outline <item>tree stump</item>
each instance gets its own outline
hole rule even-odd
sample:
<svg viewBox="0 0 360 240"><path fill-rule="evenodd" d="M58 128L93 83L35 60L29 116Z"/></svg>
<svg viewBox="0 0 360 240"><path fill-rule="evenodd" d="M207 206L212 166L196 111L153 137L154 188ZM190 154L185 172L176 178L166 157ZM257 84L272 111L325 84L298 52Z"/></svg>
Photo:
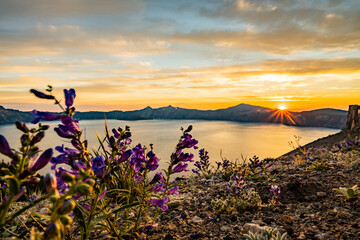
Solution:
<svg viewBox="0 0 360 240"><path fill-rule="evenodd" d="M359 106L357 105L349 105L348 115L347 118L346 129L352 131L360 129L360 123Z"/></svg>

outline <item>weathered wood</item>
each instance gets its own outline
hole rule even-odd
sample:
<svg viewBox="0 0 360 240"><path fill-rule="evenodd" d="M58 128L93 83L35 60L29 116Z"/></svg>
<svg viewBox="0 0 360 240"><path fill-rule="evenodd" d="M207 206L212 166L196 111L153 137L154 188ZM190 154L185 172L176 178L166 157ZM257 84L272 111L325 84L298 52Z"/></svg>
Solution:
<svg viewBox="0 0 360 240"><path fill-rule="evenodd" d="M348 115L347 118L346 129L351 131L360 129L360 121L359 110L359 106L357 105L349 105Z"/></svg>

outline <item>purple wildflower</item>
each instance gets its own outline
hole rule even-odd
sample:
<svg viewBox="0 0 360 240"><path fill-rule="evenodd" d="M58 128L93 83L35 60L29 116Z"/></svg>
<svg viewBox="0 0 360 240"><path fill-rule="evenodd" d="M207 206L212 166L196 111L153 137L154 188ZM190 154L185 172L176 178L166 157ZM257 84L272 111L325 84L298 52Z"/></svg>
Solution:
<svg viewBox="0 0 360 240"><path fill-rule="evenodd" d="M175 186L173 187L167 191L167 194L173 194L177 195L180 193L178 192L179 186Z"/></svg>
<svg viewBox="0 0 360 240"><path fill-rule="evenodd" d="M59 124L58 128L56 128L54 129L60 137L67 138L73 138L75 134L81 133L81 131L78 125L78 121L72 119L72 117L65 117L61 120L63 124L64 125Z"/></svg>
<svg viewBox="0 0 360 240"><path fill-rule="evenodd" d="M164 211L168 210L168 206L166 204L168 201L168 197L166 197L162 199L150 199L148 200L150 204L151 204L158 207L163 211Z"/></svg>
<svg viewBox="0 0 360 240"><path fill-rule="evenodd" d="M52 158L53 154L53 150L50 148L43 152L36 162L29 168L30 173L31 172L35 172L41 169L47 165Z"/></svg>
<svg viewBox="0 0 360 240"><path fill-rule="evenodd" d="M124 162L125 161L129 159L132 154L132 150L130 150L132 149L128 150L121 155L116 161L118 163Z"/></svg>
<svg viewBox="0 0 360 240"><path fill-rule="evenodd" d="M9 157L12 159L13 159L14 163L18 162L19 158L18 158L17 154L16 154L11 150L9 145L6 139L3 135L0 135L0 153Z"/></svg>
<svg viewBox="0 0 360 240"><path fill-rule="evenodd" d="M32 195L27 202L30 203L34 201L35 199L36 201L37 196L33 195Z"/></svg>
<svg viewBox="0 0 360 240"><path fill-rule="evenodd" d="M146 167L149 171L153 171L157 169L159 166L158 161L159 163L159 159L158 159L153 151L149 151L147 154L147 156L149 159L150 160L146 161Z"/></svg>
<svg viewBox="0 0 360 240"><path fill-rule="evenodd" d="M134 182L137 183L141 181L143 181L144 178L140 176L136 175L134 177Z"/></svg>
<svg viewBox="0 0 360 240"><path fill-rule="evenodd" d="M35 124L39 122L40 120L51 121L59 119L63 117L63 116L56 114L47 112L43 112L35 110L34 111L33 109L32 114L35 118L30 122L34 124Z"/></svg>
<svg viewBox="0 0 360 240"><path fill-rule="evenodd" d="M185 163L181 162L173 168L173 173L185 171L189 171L187 170L188 164L183 164Z"/></svg>
<svg viewBox="0 0 360 240"><path fill-rule="evenodd" d="M70 90L64 89L65 100L65 104L69 109L73 104L75 96L76 98L75 90L73 89L68 89Z"/></svg>
<svg viewBox="0 0 360 240"><path fill-rule="evenodd" d="M157 227L158 225L159 224L155 224L151 225L147 225L145 228L146 230L150 230Z"/></svg>
<svg viewBox="0 0 360 240"><path fill-rule="evenodd" d="M120 133L114 128L113 130L112 128L112 131L114 135L114 137L118 139L120 137Z"/></svg>
<svg viewBox="0 0 360 240"><path fill-rule="evenodd" d="M164 184L163 183L159 183L157 184L151 188L152 193L153 192L158 192L160 191L164 192L165 191Z"/></svg>
<svg viewBox="0 0 360 240"><path fill-rule="evenodd" d="M153 184L157 182L164 182L162 173L161 172L157 172L153 178L149 183L149 185Z"/></svg>
<svg viewBox="0 0 360 240"><path fill-rule="evenodd" d="M106 166L104 157L100 155L96 157L91 160L92 167L91 167L94 172L94 174L98 177L100 177L104 175L104 171Z"/></svg>
<svg viewBox="0 0 360 240"><path fill-rule="evenodd" d="M30 92L32 93L37 97L43 99L48 99L52 100L50 99L55 99L55 97L51 95L43 93L43 92L38 91L34 89L31 89Z"/></svg>
<svg viewBox="0 0 360 240"><path fill-rule="evenodd" d="M26 125L27 124L18 121L15 123L16 127L16 128L25 133L28 133L30 131Z"/></svg>
<svg viewBox="0 0 360 240"><path fill-rule="evenodd" d="M191 135L187 133L186 133L181 137L185 139L179 143L178 143L177 147L180 149L190 148L194 147L194 149L195 149L199 148L195 145L199 142L197 140L192 138L192 135Z"/></svg>
<svg viewBox="0 0 360 240"><path fill-rule="evenodd" d="M143 168L143 164L145 161L144 150L141 145L142 144L138 144L137 146L132 149L132 154L131 159L129 162L129 163L137 173L139 171Z"/></svg>
<svg viewBox="0 0 360 240"><path fill-rule="evenodd" d="M279 204L279 200L281 196L281 187L276 185L271 185L270 188L270 203L275 204Z"/></svg>
<svg viewBox="0 0 360 240"><path fill-rule="evenodd" d="M45 131L41 131L35 135L30 142L30 145L34 145L42 140L45 135Z"/></svg>

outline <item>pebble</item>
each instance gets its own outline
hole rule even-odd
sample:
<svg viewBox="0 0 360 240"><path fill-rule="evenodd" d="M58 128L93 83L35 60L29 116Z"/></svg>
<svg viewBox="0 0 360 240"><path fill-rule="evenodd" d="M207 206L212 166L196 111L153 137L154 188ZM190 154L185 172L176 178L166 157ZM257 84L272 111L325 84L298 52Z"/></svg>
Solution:
<svg viewBox="0 0 360 240"><path fill-rule="evenodd" d="M243 230L248 233L251 232L257 234L255 233L262 234L269 228L265 226L263 226L263 227L258 224L250 223L246 223L245 225L244 223Z"/></svg>
<svg viewBox="0 0 360 240"><path fill-rule="evenodd" d="M200 217L196 216L194 216L191 220L192 222L197 223L202 223L203 221Z"/></svg>
<svg viewBox="0 0 360 240"><path fill-rule="evenodd" d="M317 192L316 194L318 197L323 198L327 196L328 195L324 192Z"/></svg>
<svg viewBox="0 0 360 240"><path fill-rule="evenodd" d="M230 227L226 226L222 226L221 225L220 230L226 232L230 230Z"/></svg>

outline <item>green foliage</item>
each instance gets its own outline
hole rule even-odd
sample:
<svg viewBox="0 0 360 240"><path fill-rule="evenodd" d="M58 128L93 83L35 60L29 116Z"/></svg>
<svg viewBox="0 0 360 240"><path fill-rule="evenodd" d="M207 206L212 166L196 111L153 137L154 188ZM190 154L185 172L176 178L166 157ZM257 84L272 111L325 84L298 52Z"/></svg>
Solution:
<svg viewBox="0 0 360 240"><path fill-rule="evenodd" d="M276 229L268 228L263 234L257 233L256 234L251 232L249 234L245 234L244 237L248 240L286 240L287 238L287 233L282 234Z"/></svg>
<svg viewBox="0 0 360 240"><path fill-rule="evenodd" d="M346 201L352 201L358 199L360 197L360 193L359 189L357 185L352 186L354 187L349 188L339 187L339 189L334 189L338 194L336 195L342 198Z"/></svg>
<svg viewBox="0 0 360 240"><path fill-rule="evenodd" d="M319 171L328 170L330 167L330 165L323 161L314 161L310 167L307 169L310 171Z"/></svg>

